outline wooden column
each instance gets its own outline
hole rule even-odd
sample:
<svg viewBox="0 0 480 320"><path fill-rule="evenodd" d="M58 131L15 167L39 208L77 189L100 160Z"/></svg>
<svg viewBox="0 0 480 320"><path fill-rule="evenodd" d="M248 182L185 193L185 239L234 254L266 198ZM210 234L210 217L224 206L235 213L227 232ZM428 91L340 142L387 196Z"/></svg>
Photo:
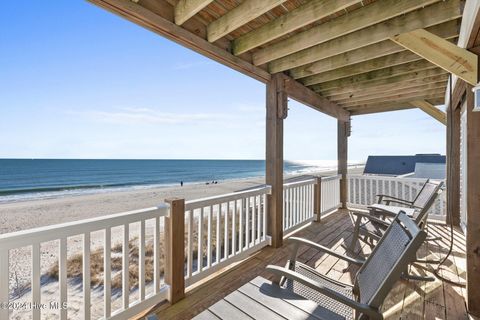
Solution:
<svg viewBox="0 0 480 320"><path fill-rule="evenodd" d="M185 234L185 200L183 199L171 198L164 201L170 205L170 213L169 217L165 218L165 283L170 286L169 302L173 304L184 298L185 294L184 269L185 253L185 244L184 240Z"/></svg>
<svg viewBox="0 0 480 320"><path fill-rule="evenodd" d="M316 177L316 182L314 186L314 213L316 216L316 221L319 222L321 221L321 195L322 191L321 186L322 177Z"/></svg>
<svg viewBox="0 0 480 320"><path fill-rule="evenodd" d="M347 208L348 192L348 186L347 175L348 167L347 163L348 159L348 137L350 134L350 121L345 122L345 121L338 120L337 150L338 154L338 172L341 176L340 187L340 200L342 204L342 208Z"/></svg>
<svg viewBox="0 0 480 320"><path fill-rule="evenodd" d="M283 121L287 115L287 96L285 92L283 77L279 74L275 74L267 84L266 89L266 183L272 187L271 195L268 196L268 233L271 237L273 247L281 247L283 242Z"/></svg>
<svg viewBox="0 0 480 320"><path fill-rule="evenodd" d="M456 108L456 106L449 106L447 110L447 149L447 208L447 223L450 223L450 216L454 225L459 226L460 224L460 108Z"/></svg>
<svg viewBox="0 0 480 320"><path fill-rule="evenodd" d="M474 99L471 86L467 86L466 90L467 108L467 152L466 156L467 167L466 171L467 181L467 192L466 196L467 204L467 230L466 245L467 267L467 303L469 312L475 316L480 317L480 182L480 112L472 112Z"/></svg>

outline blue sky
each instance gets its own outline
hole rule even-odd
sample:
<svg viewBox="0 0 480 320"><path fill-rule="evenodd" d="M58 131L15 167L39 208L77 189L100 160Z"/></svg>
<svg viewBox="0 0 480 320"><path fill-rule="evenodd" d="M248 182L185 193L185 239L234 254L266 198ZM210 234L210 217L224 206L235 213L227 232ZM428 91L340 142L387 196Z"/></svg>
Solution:
<svg viewBox="0 0 480 320"><path fill-rule="evenodd" d="M195 158L264 159L265 137L265 89L264 85L84 1L39 1L30 0L4 2L0 14L0 158L16 157L29 158ZM349 159L360 161L373 154L445 153L445 127L419 110L410 110L382 114L354 117L349 145ZM293 101L285 125L285 158L292 160L331 160L336 158L336 120Z"/></svg>

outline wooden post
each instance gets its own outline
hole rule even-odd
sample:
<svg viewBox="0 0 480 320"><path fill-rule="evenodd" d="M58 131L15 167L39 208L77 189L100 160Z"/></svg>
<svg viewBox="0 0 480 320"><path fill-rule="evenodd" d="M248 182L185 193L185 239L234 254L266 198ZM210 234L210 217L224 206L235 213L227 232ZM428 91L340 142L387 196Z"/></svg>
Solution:
<svg viewBox="0 0 480 320"><path fill-rule="evenodd" d="M447 110L447 184L447 223L450 223L450 217L454 225L459 226L460 224L460 108L456 108L456 106L449 106Z"/></svg>
<svg viewBox="0 0 480 320"><path fill-rule="evenodd" d="M319 222L321 221L321 194L322 190L321 189L321 185L322 177L316 177L316 182L314 186L314 213L316 216L316 221Z"/></svg>
<svg viewBox="0 0 480 320"><path fill-rule="evenodd" d="M338 172L341 176L340 185L340 201L342 204L342 208L347 208L348 194L348 184L347 177L348 167L347 163L348 159L348 137L350 134L350 121L345 122L345 121L338 120L337 150L338 154Z"/></svg>
<svg viewBox="0 0 480 320"><path fill-rule="evenodd" d="M284 87L284 79L281 74L275 74L267 84L266 89L266 183L272 187L271 195L268 196L268 235L271 236L272 246L276 248L282 246L283 240L283 121L287 115L287 97Z"/></svg>
<svg viewBox="0 0 480 320"><path fill-rule="evenodd" d="M480 112L472 112L474 99L471 86L467 86L466 90L467 108L467 147L466 162L467 190L466 194L467 206L467 225L466 246L467 268L467 303L469 312L475 316L480 317L480 238L480 149Z"/></svg>
<svg viewBox="0 0 480 320"><path fill-rule="evenodd" d="M185 294L184 270L185 256L185 244L184 240L185 228L185 199L171 198L164 201L170 205L170 216L165 218L165 283L170 286L169 302L173 304L184 298Z"/></svg>

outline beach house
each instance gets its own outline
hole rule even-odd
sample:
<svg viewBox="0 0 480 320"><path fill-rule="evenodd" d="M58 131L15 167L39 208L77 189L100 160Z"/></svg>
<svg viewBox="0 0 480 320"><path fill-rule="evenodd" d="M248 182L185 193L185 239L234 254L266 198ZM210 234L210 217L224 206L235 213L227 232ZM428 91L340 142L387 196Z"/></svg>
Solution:
<svg viewBox="0 0 480 320"><path fill-rule="evenodd" d="M446 190L435 199L428 218L428 236L437 239L424 244L416 254L424 263L407 267L419 279L399 280L393 286L378 312L388 319L411 318L464 319L480 316L480 118L480 112L474 112L474 88L478 83L478 62L480 38L480 1L474 0L169 0L88 0L93 4L203 55L265 84L266 158L266 185L258 188L199 200L170 199L157 207L0 236L0 303L13 300L9 290L9 251L31 245L32 280L30 289L33 303L42 301L41 243L51 241L59 242L59 302L67 301L67 237L82 235L82 310L79 318L123 319L149 316L161 319L232 319L336 319L334 313L327 313L310 299L296 295L289 300L275 292L261 289L274 277L264 269L268 264L284 266L289 258L288 240L293 234L334 250L336 255L328 255L309 248L300 248L298 258L320 273L346 283L355 283L357 268L346 265L338 256L346 253L354 230L349 214L352 208L365 208L377 201L377 193L414 201L425 183L425 179L386 176L348 175L347 168L349 138L355 118L367 114L418 108L445 125L447 161ZM289 97L338 121L338 175L284 183L283 168L283 126L289 115ZM91 285L91 263L94 252L90 241L92 232L103 231L102 256L111 257L111 232L117 226L122 226L123 249L129 246L132 231L138 232L138 250L132 253L124 249L121 258L121 289L112 289L112 260L103 258L101 285ZM349 257L362 260L371 254L373 246L360 241ZM453 237L452 253L439 270L431 260L446 257ZM134 284L129 274L133 262L139 271ZM103 299L99 304L91 298L94 291L101 291ZM9 318L9 308L0 308L0 320ZM42 308L33 308L32 319L41 319ZM59 311L61 320L72 317L66 308ZM114 295L121 296L117 306L112 303Z"/></svg>
<svg viewBox="0 0 480 320"><path fill-rule="evenodd" d="M399 155L393 156L368 156L366 164L363 172L364 174L375 175L398 176L425 178L440 179L444 180L446 177L446 156L438 154L418 154L410 156L403 156Z"/></svg>

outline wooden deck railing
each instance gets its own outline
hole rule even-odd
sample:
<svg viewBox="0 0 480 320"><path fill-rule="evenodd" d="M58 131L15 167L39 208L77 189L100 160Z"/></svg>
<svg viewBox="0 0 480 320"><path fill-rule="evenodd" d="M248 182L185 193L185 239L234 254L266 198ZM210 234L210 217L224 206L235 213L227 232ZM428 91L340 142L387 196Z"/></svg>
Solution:
<svg viewBox="0 0 480 320"><path fill-rule="evenodd" d="M333 211L337 209L342 205L340 201L340 183L341 175L334 175L336 176L322 177L321 180L321 215L326 214Z"/></svg>
<svg viewBox="0 0 480 320"><path fill-rule="evenodd" d="M243 259L252 253L261 249L269 244L270 238L267 234L266 224L267 206L266 196L271 192L271 186L265 186L256 189L185 202L186 222L186 264L185 285L189 286L203 279L218 270L236 261Z"/></svg>
<svg viewBox="0 0 480 320"><path fill-rule="evenodd" d="M24 247L31 247L31 275L30 290L32 303L42 302L41 281L42 243L54 241L58 243L58 299L60 303L67 301L67 289L68 285L67 272L71 250L71 237L82 237L82 245L76 249L81 252L82 318L124 319L137 314L164 300L174 303L183 297L186 289L218 271L246 257L270 244L271 237L267 235L268 220L267 195L271 193L271 186L263 186L255 189L190 201L182 199L170 199L160 206L92 219L0 235L0 302L8 302L11 296L9 281L10 270L9 251ZM319 221L323 215L340 208L340 176L314 178L284 184L283 227L285 235L315 220ZM413 200L424 180L419 179L365 176L349 176L349 205L364 206L375 202L377 192ZM97 285L96 290L103 290L103 306L101 314L92 311L90 258L100 253L102 257L103 268L101 285ZM115 297L117 309L112 308L112 249L113 239L119 238L121 245L121 285ZM445 214L445 200L442 196L435 204L432 215L442 219ZM133 262L138 265L138 284L134 288L130 283L130 267ZM100 248L91 248L94 233L102 232ZM31 310L31 319L40 319L43 310L36 308ZM138 243L136 261L132 261L132 239ZM10 311L0 307L0 319L8 319ZM71 318L68 309L59 310L60 319ZM150 265L147 269L146 254L147 250ZM153 240L149 242L146 231ZM131 299L133 291L137 299Z"/></svg>
<svg viewBox="0 0 480 320"><path fill-rule="evenodd" d="M426 179L395 177L359 175L350 175L348 179L348 193L349 205L361 207L377 202L376 195L379 194L385 194L413 201L415 197L421 188ZM446 214L446 192L442 192L433 205L428 217L436 220L445 220Z"/></svg>
<svg viewBox="0 0 480 320"><path fill-rule="evenodd" d="M69 237L82 237L81 253L82 313L82 319L91 319L92 296L91 275L91 247L92 233L103 232L102 258L103 262L103 318L108 319L125 319L135 315L143 310L160 302L168 297L169 286L161 283L161 273L160 249L163 220L169 213L168 206L162 204L160 206L74 222L0 235L0 300L3 304L0 310L0 319L8 319L12 308L6 308L5 303L11 302L9 286L10 272L9 254L11 250L27 247L31 250L30 260L31 270L30 288L31 292L31 305L27 304L25 309L30 309L30 315L24 315L35 320L42 317L42 308L38 307L43 302L41 288L41 275L42 258L41 245L48 242L56 242L58 247L58 306L68 303L67 298L67 289L73 290L68 284L67 274L70 261L66 251L70 253L74 244L70 242ZM121 270L122 275L121 286L121 308L112 313L112 270L111 265L113 228L119 227L123 229L118 235L122 245ZM130 302L131 286L129 282L131 253L129 249L131 245L131 224L137 225L138 249L138 299ZM153 240L153 291L146 296L146 266L145 262L146 246L146 227L147 223L152 228ZM59 308L59 319L71 319L67 308Z"/></svg>
<svg viewBox="0 0 480 320"><path fill-rule="evenodd" d="M283 184L283 223L284 235L299 227L314 220L315 217L314 212L314 187L317 182L316 178L300 181Z"/></svg>
<svg viewBox="0 0 480 320"><path fill-rule="evenodd" d="M284 234L287 234L296 229L301 227L314 220L320 220L321 216L337 209L341 206L340 199L340 175L325 177L317 177L300 181L288 183L284 184L283 189L284 204L283 209L283 222Z"/></svg>

